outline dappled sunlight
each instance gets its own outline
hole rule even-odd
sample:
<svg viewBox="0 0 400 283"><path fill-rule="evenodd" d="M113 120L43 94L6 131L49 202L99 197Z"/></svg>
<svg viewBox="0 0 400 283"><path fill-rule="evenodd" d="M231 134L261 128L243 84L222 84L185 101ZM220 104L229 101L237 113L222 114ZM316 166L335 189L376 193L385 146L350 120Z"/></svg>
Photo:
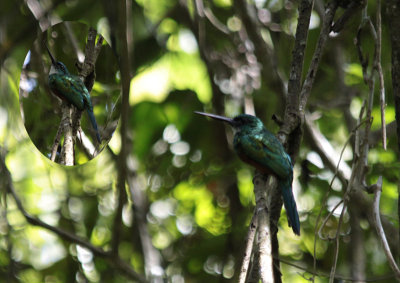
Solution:
<svg viewBox="0 0 400 283"><path fill-rule="evenodd" d="M165 99L170 89L170 83L169 74L168 70L166 66L162 67L155 66L139 74L132 79L130 88L131 96L130 103L133 104L138 103L144 100L152 101L156 102L160 102Z"/></svg>
<svg viewBox="0 0 400 283"><path fill-rule="evenodd" d="M164 129L163 135L163 139L167 142L171 144L172 144L179 141L180 139L180 134L178 130L175 125L171 124Z"/></svg>
<svg viewBox="0 0 400 283"><path fill-rule="evenodd" d="M190 89L194 91L202 102L208 102L211 98L211 87L209 82L204 64L200 59L198 53L190 54L182 52L167 53L151 66L147 67L136 75L131 81L130 90L131 94L130 99L130 104L136 104L144 101L161 102L166 99L169 93L172 89L179 89L181 90Z"/></svg>
<svg viewBox="0 0 400 283"><path fill-rule="evenodd" d="M188 235L194 232L194 221L193 217L189 214L187 215L178 216L176 223L178 231L184 235Z"/></svg>
<svg viewBox="0 0 400 283"><path fill-rule="evenodd" d="M255 203L253 188L254 188L253 182L253 178L252 174L249 169L242 169L238 171L237 175L238 183L239 195L241 203L245 206L254 205Z"/></svg>
<svg viewBox="0 0 400 283"><path fill-rule="evenodd" d="M176 187L174 189L174 197L179 201L176 210L176 214L178 215L189 213L193 208L195 212L195 220L197 225L205 229L209 232L215 235L218 235L226 232L229 225L226 221L227 211L214 203L212 195L205 187L191 186L187 183L181 183Z"/></svg>
<svg viewBox="0 0 400 283"><path fill-rule="evenodd" d="M26 255L33 263L36 269L42 269L46 268L50 266L56 262L62 259L66 256L66 252L64 247L57 237L53 234L47 231L33 227L27 228L27 233L32 241L31 246L32 250Z"/></svg>

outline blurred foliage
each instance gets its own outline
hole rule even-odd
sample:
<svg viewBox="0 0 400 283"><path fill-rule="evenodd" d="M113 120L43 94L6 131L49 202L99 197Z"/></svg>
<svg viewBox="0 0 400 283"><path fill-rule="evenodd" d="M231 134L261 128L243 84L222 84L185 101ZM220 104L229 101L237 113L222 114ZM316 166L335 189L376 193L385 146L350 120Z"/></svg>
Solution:
<svg viewBox="0 0 400 283"><path fill-rule="evenodd" d="M279 128L271 119L272 113L283 117L284 99L272 86L271 76L262 75L253 53L245 51L253 45L247 38L243 39L242 23L231 0L208 0L203 3L229 31L228 36L205 21L206 46L199 46L191 21L194 17L193 3L189 0L188 15L178 0L138 0L131 3L133 48L131 92L129 121L132 157L130 167L135 169L137 185L146 193L148 211L146 218L153 245L160 251L168 282L231 282L240 268L244 241L254 208L254 200L252 183L253 169L240 162L231 149L232 131L223 125L193 114L194 110L224 111L230 116L243 112L244 99L252 100L256 114L275 133ZM111 247L112 230L117 203L116 183L117 175L116 156L120 150L120 132L111 133L109 147L93 160L75 167L63 167L53 163L44 156L58 126L59 116L53 99L39 86L40 99L34 98L28 103L22 100L26 131L21 116L19 96L19 85L23 63L39 32L39 24L24 1L2 0L0 12L0 143L7 151L6 163L12 174L14 185L27 211L50 224L72 232L107 250ZM48 231L28 224L18 209L11 195L1 190L0 245L0 282L127 282L126 278L111 267L107 261L94 255L76 244L64 241ZM308 110L316 115L315 123L339 154L350 135L349 119L356 120L369 89L363 82L362 71L353 42L361 18L358 13L347 24L342 32L329 39L310 98ZM315 225L319 212L325 217L343 196L342 185L334 181L329 198L323 202L334 174L325 166L305 135L296 162L294 188L302 226L301 237L295 237L287 224L284 209L279 224L280 255L288 261L312 271ZM256 1L263 37L276 54L277 67L283 78L288 79L297 17L297 1ZM370 151L368 181L374 183L381 174L385 183L381 203L382 212L397 227L396 216L399 174L395 133L390 133L386 152L379 141ZM117 118L113 104L119 100L119 73L112 50L104 46L98 61L99 72L92 94L99 126ZM57 19L82 23L96 27L111 44L112 23L106 1L40 1ZM127 203L123 208L120 256L140 273L144 274L144 259L131 203ZM391 273L373 228L362 217L360 224L364 236L367 277L374 278ZM390 74L390 46L385 19L383 23L382 59L387 95L386 122L394 121L394 108ZM342 228L337 273L351 278L350 252L352 245L349 215L346 211ZM327 282L335 248L332 242L318 240L316 250L318 270L327 276L317 276L316 282ZM68 53L71 43L52 38L51 47L72 72L76 57ZM320 28L321 20L315 11L307 44L305 68L309 66ZM309 275L306 271L282 262L283 282L306 282ZM336 212L323 230L324 235L335 235L339 217ZM31 58L39 55L45 69L34 69L39 77L48 72L49 60L44 54L31 51ZM373 131L380 128L379 96L375 94ZM366 52L373 55L373 42L366 32L362 45ZM349 145L344 154L344 162L350 165L354 155ZM368 5L368 14L375 20L375 2ZM211 66L205 63L201 47L210 54ZM85 39L78 28L76 32L82 50ZM31 140L26 132L37 138ZM390 278L379 282L393 282Z"/></svg>

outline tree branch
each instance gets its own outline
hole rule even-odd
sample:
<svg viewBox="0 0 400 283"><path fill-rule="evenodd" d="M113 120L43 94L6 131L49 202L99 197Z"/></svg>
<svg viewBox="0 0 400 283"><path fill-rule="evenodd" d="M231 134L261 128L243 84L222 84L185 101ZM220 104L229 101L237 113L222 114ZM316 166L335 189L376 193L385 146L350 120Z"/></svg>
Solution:
<svg viewBox="0 0 400 283"><path fill-rule="evenodd" d="M306 46L307 42L310 19L314 1L302 0L299 6L299 16L296 31L294 47L292 52L292 56L289 80L288 85L288 93L286 101L285 116L286 121L280 131L288 135L293 132L294 129L299 126L300 121L299 108L299 100L304 60Z"/></svg>
<svg viewBox="0 0 400 283"><path fill-rule="evenodd" d="M103 38L100 34L96 44L97 31L91 27L89 27L88 34L87 42L85 46L85 58L83 64L80 64L78 61L75 65L79 70L79 75L88 91L90 93L93 87L96 78L95 67L96 62L102 46ZM75 111L73 117L73 128L74 140L76 140L76 136L80 127L80 122L82 115L82 111ZM98 152L94 151L91 156L92 158L96 156Z"/></svg>
<svg viewBox="0 0 400 283"><path fill-rule="evenodd" d="M3 172L4 179L6 190L12 195L19 210L24 216L28 223L32 225L41 227L54 233L63 239L71 242L86 248L91 251L94 255L105 258L108 260L111 265L120 271L133 280L137 280L140 282L147 282L145 278L141 275L137 273L133 270L131 266L126 263L119 257L114 257L112 253L108 251L106 251L99 247L95 246L85 239L78 236L74 234L57 227L50 225L35 217L28 213L24 207L16 192L12 181L12 177L5 163L5 155L3 154L3 150L0 146L0 172Z"/></svg>
<svg viewBox="0 0 400 283"><path fill-rule="evenodd" d="M337 1L333 1L328 3L326 8L322 26L316 48L314 52L310 66L304 83L300 95L300 113L304 113L307 102L310 95L311 91L319 65L319 63L322 57L324 47L329 35L332 23L337 7Z"/></svg>
<svg viewBox="0 0 400 283"><path fill-rule="evenodd" d="M259 265L260 278L263 283L270 282L275 282L274 277L273 266L273 262L271 240L270 215L269 211L270 203L268 203L268 199L269 194L266 189L277 186L277 182L275 178L266 179L264 175L257 171L256 172L253 182L254 182L254 189L256 204L258 238L258 242L259 262L255 264Z"/></svg>
<svg viewBox="0 0 400 283"><path fill-rule="evenodd" d="M64 130L64 142L61 151L60 164L69 166L73 166L74 164L74 136L72 130L71 115L71 111L72 111L76 110L71 106L66 103L68 102L62 101L61 109L62 111L62 118L60 123L61 123Z"/></svg>
<svg viewBox="0 0 400 283"><path fill-rule="evenodd" d="M381 0L377 0L376 23L377 38L376 53L375 68L378 74L379 82L380 103L381 111L381 116L382 138L382 142L384 150L387 150L386 133L385 108L386 107L385 98L385 92L384 79L381 61L382 43L382 38L381 15Z"/></svg>
<svg viewBox="0 0 400 283"><path fill-rule="evenodd" d="M383 229L380 217L380 210L379 208L380 198L382 190L382 176L380 176L376 185L374 187L373 185L374 193L373 211L374 219L374 225L377 231L378 237L380 240L384 251L390 266L394 272L396 277L399 282L400 280L400 270L397 265L390 250L389 244L388 244L385 233Z"/></svg>
<svg viewBox="0 0 400 283"><path fill-rule="evenodd" d="M255 233L256 233L258 220L257 219L257 210L255 210L252 217L248 230L248 233L246 239L246 243L245 250L243 258L238 281L240 283L245 283L247 275L249 271L249 264L251 259L252 251L254 243Z"/></svg>

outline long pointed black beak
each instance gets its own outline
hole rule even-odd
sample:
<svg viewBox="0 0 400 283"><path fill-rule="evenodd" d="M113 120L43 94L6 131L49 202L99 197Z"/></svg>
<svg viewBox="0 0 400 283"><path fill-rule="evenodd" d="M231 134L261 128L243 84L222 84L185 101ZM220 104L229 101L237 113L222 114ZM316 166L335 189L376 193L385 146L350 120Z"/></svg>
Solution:
<svg viewBox="0 0 400 283"><path fill-rule="evenodd" d="M49 49L46 43L44 43L44 44L51 59L52 63L52 64L56 64L56 61Z"/></svg>
<svg viewBox="0 0 400 283"><path fill-rule="evenodd" d="M229 118L222 116L209 113L202 112L196 111L194 111L194 113L205 116L212 118L216 120L222 121L227 123L231 125L232 126L234 126L234 120L231 118Z"/></svg>

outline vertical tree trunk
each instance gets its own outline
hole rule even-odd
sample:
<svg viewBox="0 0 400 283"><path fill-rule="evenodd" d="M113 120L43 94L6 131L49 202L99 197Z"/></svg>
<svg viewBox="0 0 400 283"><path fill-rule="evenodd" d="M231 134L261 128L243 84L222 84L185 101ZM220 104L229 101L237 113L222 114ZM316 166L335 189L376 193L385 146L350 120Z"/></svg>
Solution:
<svg viewBox="0 0 400 283"><path fill-rule="evenodd" d="M395 108L395 114L397 126L397 135L398 149L400 152L400 5L399 1L395 0L388 0L387 3L387 11L389 22L390 35L392 51L392 70L392 83L393 93ZM400 198L398 198L398 217L400 220ZM400 182L398 185L398 191L400 194ZM398 160L400 160L400 155L398 155ZM400 235L400 229L399 231L399 237Z"/></svg>

